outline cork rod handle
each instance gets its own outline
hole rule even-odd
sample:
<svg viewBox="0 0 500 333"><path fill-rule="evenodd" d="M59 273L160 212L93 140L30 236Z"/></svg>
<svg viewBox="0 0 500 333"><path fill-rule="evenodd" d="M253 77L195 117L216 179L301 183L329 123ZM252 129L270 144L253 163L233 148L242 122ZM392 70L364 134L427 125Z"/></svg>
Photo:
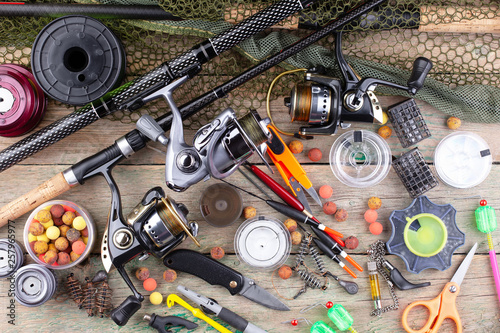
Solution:
<svg viewBox="0 0 500 333"><path fill-rule="evenodd" d="M424 32L477 33L500 33L500 16L494 14L491 8L471 7L472 8L458 7L446 7L424 6L420 8L420 22L419 31ZM485 14L491 12L491 15Z"/></svg>
<svg viewBox="0 0 500 333"><path fill-rule="evenodd" d="M71 187L67 182L62 173L59 173L36 188L12 201L0 209L0 228L7 224L8 220L13 220L32 210L47 201L69 190Z"/></svg>

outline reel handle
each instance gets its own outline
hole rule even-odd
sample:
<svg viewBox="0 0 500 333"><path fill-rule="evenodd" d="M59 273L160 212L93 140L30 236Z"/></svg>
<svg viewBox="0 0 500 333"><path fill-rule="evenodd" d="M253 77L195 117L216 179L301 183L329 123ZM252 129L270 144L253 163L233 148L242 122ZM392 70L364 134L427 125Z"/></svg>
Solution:
<svg viewBox="0 0 500 333"><path fill-rule="evenodd" d="M134 296L135 295L130 295L116 308L112 310L110 315L112 319L117 325L122 326L126 325L128 321L141 307L141 300Z"/></svg>
<svg viewBox="0 0 500 333"><path fill-rule="evenodd" d="M409 79L407 83L408 87L408 92L413 95L415 95L419 89L423 88L424 81L427 75L432 68L433 64L430 60L424 57L418 57L414 62L412 72Z"/></svg>
<svg viewBox="0 0 500 333"><path fill-rule="evenodd" d="M144 115L139 118L136 124L137 129L151 140L155 142L157 141L166 146L169 140L165 135L163 130L157 122L149 115Z"/></svg>

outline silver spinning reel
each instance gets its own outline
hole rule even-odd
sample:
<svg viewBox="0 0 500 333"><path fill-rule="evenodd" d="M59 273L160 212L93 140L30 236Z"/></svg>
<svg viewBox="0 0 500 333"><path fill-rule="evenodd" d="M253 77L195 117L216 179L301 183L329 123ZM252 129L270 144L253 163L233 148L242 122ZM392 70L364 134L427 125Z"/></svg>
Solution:
<svg viewBox="0 0 500 333"><path fill-rule="evenodd" d="M154 99L163 96L167 101L171 109L173 117L169 139L165 136L164 132L152 117L148 115L142 116L137 123L137 129L153 141L157 141L167 147L166 162L166 183L169 188L175 191L183 191L203 179L207 180L211 177L221 179L230 175L247 159L256 151L266 165L270 168L264 158L263 153L267 147L266 143L271 135L267 127L270 122L269 118L261 119L258 113L253 110L239 119L231 108L226 109L211 122L200 128L195 135L192 146L187 144L184 139L183 127L181 114L172 98L173 91L187 80L187 77L183 77L151 95L147 99Z"/></svg>

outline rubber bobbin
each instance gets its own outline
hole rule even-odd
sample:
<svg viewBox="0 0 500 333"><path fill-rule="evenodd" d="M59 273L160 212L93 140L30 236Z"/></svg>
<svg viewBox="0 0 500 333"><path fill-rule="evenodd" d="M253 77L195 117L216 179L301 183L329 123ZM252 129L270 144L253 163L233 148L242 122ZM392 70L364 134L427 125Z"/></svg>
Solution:
<svg viewBox="0 0 500 333"><path fill-rule="evenodd" d="M100 98L117 86L123 77L126 63L125 51L119 40L111 30L97 20L86 16L71 15L56 19L42 29L33 44L31 60L33 72L36 80L46 94L55 100L72 105L83 105Z"/></svg>
<svg viewBox="0 0 500 333"><path fill-rule="evenodd" d="M12 239L0 239L0 278L6 278L11 276L21 267L24 262L24 254L22 249L19 243Z"/></svg>
<svg viewBox="0 0 500 333"><path fill-rule="evenodd" d="M15 300L22 305L29 307L39 306L51 299L55 292L57 287L57 281L53 272L49 269L43 266L35 264L30 264L19 269L16 274L15 279Z"/></svg>
<svg viewBox="0 0 500 333"><path fill-rule="evenodd" d="M31 130L41 121L46 109L46 99L43 91L36 82L34 77L30 71L24 67L13 64L2 64L0 67L0 136L10 137L22 135Z"/></svg>

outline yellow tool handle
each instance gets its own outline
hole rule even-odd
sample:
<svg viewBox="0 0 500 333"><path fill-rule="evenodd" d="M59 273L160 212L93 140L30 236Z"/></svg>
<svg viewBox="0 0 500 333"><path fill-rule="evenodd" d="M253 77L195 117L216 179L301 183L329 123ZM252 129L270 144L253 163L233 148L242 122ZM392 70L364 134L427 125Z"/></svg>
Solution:
<svg viewBox="0 0 500 333"><path fill-rule="evenodd" d="M200 319L206 322L217 330L222 333L233 333L209 317L205 315L201 309L195 308L191 306L176 294L170 294L167 298L167 306L170 308L176 303L182 306L191 312L195 317Z"/></svg>

